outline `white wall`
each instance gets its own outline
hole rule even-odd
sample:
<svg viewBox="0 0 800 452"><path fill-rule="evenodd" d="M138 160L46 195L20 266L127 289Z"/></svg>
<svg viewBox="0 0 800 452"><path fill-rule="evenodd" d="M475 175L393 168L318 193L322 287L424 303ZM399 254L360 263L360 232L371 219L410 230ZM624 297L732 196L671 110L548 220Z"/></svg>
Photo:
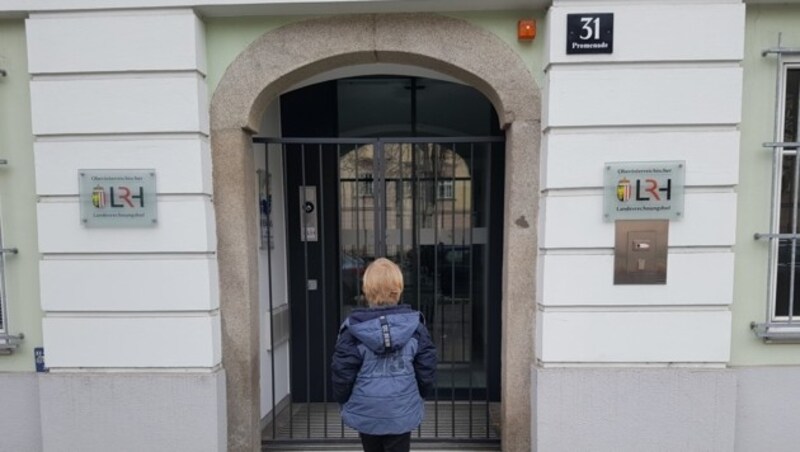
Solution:
<svg viewBox="0 0 800 452"><path fill-rule="evenodd" d="M214 368L221 363L221 347L215 225L212 195L205 51L203 24L191 9L30 14L26 22L38 201L41 301L45 316L43 325L48 367L55 370L82 368ZM158 225L151 228L86 228L79 222L78 169L155 169L158 193Z"/></svg>
<svg viewBox="0 0 800 452"><path fill-rule="evenodd" d="M736 210L736 186L738 182L739 125L741 118L744 4L703 1L676 4L643 2L573 2L556 0L548 13L546 84L544 91L541 218L536 356L544 366L681 364L718 366L729 360ZM602 222L603 163L615 161L658 161L681 160L686 162L685 214L683 220L670 222L667 284L663 285L613 285L614 224ZM567 13L614 12L614 54L566 55Z"/></svg>

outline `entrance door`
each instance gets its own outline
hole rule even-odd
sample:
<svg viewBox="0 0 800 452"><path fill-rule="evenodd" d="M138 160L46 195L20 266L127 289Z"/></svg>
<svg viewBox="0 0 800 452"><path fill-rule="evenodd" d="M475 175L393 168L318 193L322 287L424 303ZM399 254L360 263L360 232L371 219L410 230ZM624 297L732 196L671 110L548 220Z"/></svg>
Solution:
<svg viewBox="0 0 800 452"><path fill-rule="evenodd" d="M360 283L365 267L375 258L385 256L398 264L404 273L405 288L402 301L423 313L439 353L438 383L426 406L426 422L417 433L418 438L497 439L491 407L499 401L501 271L504 148L492 106L476 91L464 85L421 79L381 78L339 80L305 88L281 97L283 135L296 136L307 133L306 138L254 139L269 151L282 153L286 199L287 257L291 330L290 360L291 404L272 439L344 438L353 436L341 424L331 393L329 365L340 324L352 310L365 305ZM414 135L410 138L364 138L381 132ZM438 131L451 131L461 136L431 137ZM307 138L333 135L339 138Z"/></svg>
<svg viewBox="0 0 800 452"><path fill-rule="evenodd" d="M499 341L500 321L500 280L501 216L496 214L502 199L502 138L451 138L365 139L267 139L269 152L282 152L285 164L289 281L289 303L291 311L291 403L304 405L306 421L311 422L315 403L319 410L329 410L328 402L332 400L328 369L339 326L354 308L367 306L361 291L361 278L368 263L383 255L398 264L403 271L405 284L402 301L423 313L439 354L438 384L428 401L427 430L419 436L463 438L496 436L490 424L492 402L499 402ZM337 425L325 426L324 437L340 434ZM312 436L310 424L298 431Z"/></svg>

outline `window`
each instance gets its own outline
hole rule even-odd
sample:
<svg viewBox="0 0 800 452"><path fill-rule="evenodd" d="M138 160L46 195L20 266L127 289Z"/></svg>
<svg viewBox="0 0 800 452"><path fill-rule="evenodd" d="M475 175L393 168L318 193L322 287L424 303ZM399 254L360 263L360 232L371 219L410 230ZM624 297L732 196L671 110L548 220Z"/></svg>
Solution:
<svg viewBox="0 0 800 452"><path fill-rule="evenodd" d="M759 337L771 342L800 342L800 159L798 159L798 113L800 109L800 64L785 66L779 60L779 76L783 83L782 95L778 107L779 127L772 143L765 145L774 149L773 174L773 189L771 229L768 234L757 234L756 238L768 238L770 242L770 299L765 323L752 325L754 330Z"/></svg>
<svg viewBox="0 0 800 452"><path fill-rule="evenodd" d="M364 173L363 176L358 179L357 184L358 189L357 190L359 196L372 197L374 193L374 181L372 173Z"/></svg>
<svg viewBox="0 0 800 452"><path fill-rule="evenodd" d="M444 180L442 181L438 181L438 185L437 196L438 199L454 199L454 182L451 180Z"/></svg>
<svg viewBox="0 0 800 452"><path fill-rule="evenodd" d="M800 316L800 248L798 238L785 238L779 237L777 241L777 249L776 257L773 261L775 280L773 311L773 320L788 321L790 305L792 309L792 316ZM800 200L797 193L798 160L796 147L785 147L780 153L780 171L776 217L774 221L778 229L771 232L789 236L796 236L800 227L798 223ZM798 87L800 87L800 68L791 68L787 71L783 109L783 142L792 143L797 141L798 111Z"/></svg>

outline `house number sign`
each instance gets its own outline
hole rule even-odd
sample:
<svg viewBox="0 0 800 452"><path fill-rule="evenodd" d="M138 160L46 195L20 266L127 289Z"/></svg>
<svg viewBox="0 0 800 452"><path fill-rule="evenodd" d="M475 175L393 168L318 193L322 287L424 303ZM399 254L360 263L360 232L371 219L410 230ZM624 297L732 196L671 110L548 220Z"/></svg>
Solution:
<svg viewBox="0 0 800 452"><path fill-rule="evenodd" d="M613 37L614 17L613 13L589 13L585 14L567 14L567 43L566 54L609 54L613 53Z"/></svg>

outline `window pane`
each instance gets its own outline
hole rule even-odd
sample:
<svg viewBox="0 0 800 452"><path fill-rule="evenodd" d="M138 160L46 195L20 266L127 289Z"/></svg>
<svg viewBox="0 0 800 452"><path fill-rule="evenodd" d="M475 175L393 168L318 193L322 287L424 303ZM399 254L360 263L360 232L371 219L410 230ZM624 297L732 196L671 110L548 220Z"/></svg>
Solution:
<svg viewBox="0 0 800 452"><path fill-rule="evenodd" d="M412 136L411 82L410 78L372 77L358 78L338 80L338 121L339 137L371 137Z"/></svg>
<svg viewBox="0 0 800 452"><path fill-rule="evenodd" d="M493 119L492 115L493 109L491 105L481 93L470 86L430 79L419 79L417 89L417 131L420 136L488 136L492 134Z"/></svg>

